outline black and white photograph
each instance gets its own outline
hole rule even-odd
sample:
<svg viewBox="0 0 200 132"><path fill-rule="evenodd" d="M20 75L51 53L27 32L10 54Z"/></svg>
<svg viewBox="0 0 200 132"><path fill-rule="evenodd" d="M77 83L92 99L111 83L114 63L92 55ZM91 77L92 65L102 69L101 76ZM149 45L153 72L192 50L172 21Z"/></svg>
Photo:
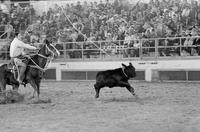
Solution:
<svg viewBox="0 0 200 132"><path fill-rule="evenodd" d="M200 0L0 0L0 132L200 132Z"/></svg>

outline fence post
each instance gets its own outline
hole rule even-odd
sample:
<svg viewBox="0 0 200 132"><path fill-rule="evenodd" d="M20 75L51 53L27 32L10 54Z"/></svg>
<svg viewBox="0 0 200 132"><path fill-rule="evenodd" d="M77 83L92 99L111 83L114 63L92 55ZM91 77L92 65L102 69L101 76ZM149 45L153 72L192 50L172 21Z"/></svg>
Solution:
<svg viewBox="0 0 200 132"><path fill-rule="evenodd" d="M119 50L118 54L119 54L120 59L121 59L125 58L123 57L123 53L122 49L123 51L122 46L122 40L119 40L119 46L117 50Z"/></svg>
<svg viewBox="0 0 200 132"><path fill-rule="evenodd" d="M66 47L66 43L63 43L62 41L64 55L64 60L66 60L66 55L67 57L66 51L67 53Z"/></svg>
<svg viewBox="0 0 200 132"><path fill-rule="evenodd" d="M143 40L141 38L139 41L140 45L139 56L141 60L143 57L143 50L142 52L143 45L142 47L143 43Z"/></svg>
<svg viewBox="0 0 200 132"><path fill-rule="evenodd" d="M155 58L158 58L158 39L155 39Z"/></svg>
<svg viewBox="0 0 200 132"><path fill-rule="evenodd" d="M180 42L179 47L180 45L180 51L179 52L181 53L179 53L181 57L182 45L182 39L180 37Z"/></svg>
<svg viewBox="0 0 200 132"><path fill-rule="evenodd" d="M151 68L147 68L146 70L145 68L145 81L151 82L152 80L152 69Z"/></svg>
<svg viewBox="0 0 200 132"><path fill-rule="evenodd" d="M60 66L56 66L56 81L61 81L62 79L61 75L62 77L61 68Z"/></svg>
<svg viewBox="0 0 200 132"><path fill-rule="evenodd" d="M80 42L81 44L81 48L82 60L84 60L84 49L83 44L84 46L85 40L84 42Z"/></svg>
<svg viewBox="0 0 200 132"><path fill-rule="evenodd" d="M102 42L100 42L100 60L103 60L102 47Z"/></svg>

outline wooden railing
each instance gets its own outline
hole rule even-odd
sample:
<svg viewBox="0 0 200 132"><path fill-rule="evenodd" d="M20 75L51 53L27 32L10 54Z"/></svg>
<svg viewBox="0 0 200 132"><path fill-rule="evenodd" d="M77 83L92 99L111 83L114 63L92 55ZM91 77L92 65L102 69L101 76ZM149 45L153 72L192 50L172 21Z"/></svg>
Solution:
<svg viewBox="0 0 200 132"><path fill-rule="evenodd" d="M191 58L200 58L200 36L195 36L193 37L179 37L161 38L139 39L120 41L119 40L113 41L97 41L87 42L89 41L81 42L68 42L56 43L56 47L58 48L61 53L61 56L55 60L68 60L66 61L73 60L110 60L133 59L161 59L168 58L166 59ZM1 46L0 55L0 59L9 59L8 44L7 45ZM4 45L7 42L3 42ZM34 45L38 45L40 44L36 44Z"/></svg>
<svg viewBox="0 0 200 132"><path fill-rule="evenodd" d="M200 55L200 36L195 36L193 37L178 37L162 38L140 39L121 41L118 40L114 41L104 41L82 42L71 42L59 43L57 44L60 49L62 55L59 59L70 60L100 60L133 59L161 59L166 58L170 59L175 58L198 58Z"/></svg>

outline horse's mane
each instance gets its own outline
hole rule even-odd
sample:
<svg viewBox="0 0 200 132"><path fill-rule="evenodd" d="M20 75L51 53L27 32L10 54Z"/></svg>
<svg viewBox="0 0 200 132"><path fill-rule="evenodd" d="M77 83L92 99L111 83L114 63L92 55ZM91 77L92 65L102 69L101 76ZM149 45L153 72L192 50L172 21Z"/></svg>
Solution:
<svg viewBox="0 0 200 132"><path fill-rule="evenodd" d="M39 63L39 60L38 57L39 55L38 55L41 49L42 50L45 47L45 44L43 44L38 53L31 56L31 60L29 61L28 65L35 65L34 62L37 64ZM49 42L45 41L46 43L49 43ZM33 62L33 61L35 61Z"/></svg>

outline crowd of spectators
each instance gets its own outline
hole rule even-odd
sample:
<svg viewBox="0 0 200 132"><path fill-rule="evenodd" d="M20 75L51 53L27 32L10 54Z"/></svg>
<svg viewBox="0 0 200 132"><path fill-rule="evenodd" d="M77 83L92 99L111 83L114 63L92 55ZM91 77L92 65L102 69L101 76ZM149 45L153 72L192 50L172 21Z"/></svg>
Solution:
<svg viewBox="0 0 200 132"><path fill-rule="evenodd" d="M8 39L13 31L18 32L21 30L25 30L29 38L27 36L27 41L34 42L42 42L45 37L51 38L55 42L88 41L100 41L104 40L107 41L124 40L123 44L130 44L132 40L140 38L159 38L189 36L196 36L199 34L200 18L200 6L197 0L191 0L190 4L187 0L150 0L147 4L141 0L136 3L131 3L127 0L114 0L114 2L110 2L109 0L97 2L86 2L88 1L67 4L63 5L56 4L41 15L36 14L32 5L27 4L26 6L22 7L19 5L12 5L8 14L0 11L1 18L0 19L0 32L1 30L1 25L6 25L3 30L5 31ZM138 43L134 41L136 48Z"/></svg>
<svg viewBox="0 0 200 132"><path fill-rule="evenodd" d="M26 30L27 26L32 23L32 19L36 14L35 15L35 10L32 5L31 5L27 3L22 4L18 4L14 3L10 4L10 7L6 6L3 2L1 4L0 2L1 7L0 5L0 38L3 39L9 39L13 37L15 33L19 33L22 30Z"/></svg>

